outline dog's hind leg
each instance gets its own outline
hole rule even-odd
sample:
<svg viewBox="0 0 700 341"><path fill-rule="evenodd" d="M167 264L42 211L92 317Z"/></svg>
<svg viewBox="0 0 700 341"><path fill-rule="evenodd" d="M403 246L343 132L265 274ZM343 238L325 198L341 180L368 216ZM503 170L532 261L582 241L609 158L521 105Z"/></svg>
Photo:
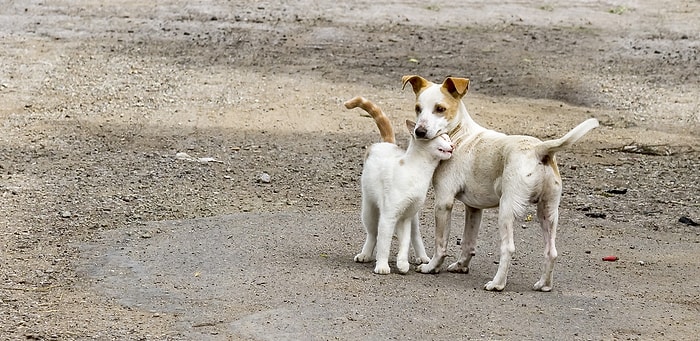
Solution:
<svg viewBox="0 0 700 341"><path fill-rule="evenodd" d="M411 226L413 218L409 219L402 219L397 223L396 230L396 234L399 244L398 252L396 259L396 265L399 273L404 274L408 272L410 267L408 259L410 245L411 243Z"/></svg>
<svg viewBox="0 0 700 341"><path fill-rule="evenodd" d="M411 242L416 260L416 264L423 264L427 263L431 260L427 255L422 237L420 230L420 225L418 212L413 218L411 222Z"/></svg>
<svg viewBox="0 0 700 341"><path fill-rule="evenodd" d="M365 199L362 206L362 220L366 233L366 238L361 252L354 257L354 261L363 263L372 261L374 258L373 256L377 240L377 234L379 214L378 208Z"/></svg>
<svg viewBox="0 0 700 341"><path fill-rule="evenodd" d="M500 237L501 242L499 266L496 274L492 280L485 284L484 289L491 291L500 291L504 289L507 281L507 277L512 255L515 251L513 236L513 226L516 215L514 208L519 204L510 200L505 200L509 195L503 194L500 204L498 221Z"/></svg>
<svg viewBox="0 0 700 341"><path fill-rule="evenodd" d="M376 250L376 263L374 272L378 274L390 274L390 269L388 262L393 234L396 226L397 220L394 215L391 214L394 212L382 212L379 219Z"/></svg>
<svg viewBox="0 0 700 341"><path fill-rule="evenodd" d="M552 290L553 284L553 272L557 257L558 256L555 243L556 237L556 232L558 224L558 207L559 201L557 196L555 200L541 200L538 204L537 211L538 219L540 223L543 235L545 245L544 252L544 270L539 281L534 284L533 288L534 290L547 292Z"/></svg>
<svg viewBox="0 0 700 341"><path fill-rule="evenodd" d="M448 266L447 270L452 272L469 273L469 266L471 259L475 254L477 239L482 217L482 209L473 208L468 206L467 205L465 215L465 222L461 245L461 255L457 262L455 262Z"/></svg>

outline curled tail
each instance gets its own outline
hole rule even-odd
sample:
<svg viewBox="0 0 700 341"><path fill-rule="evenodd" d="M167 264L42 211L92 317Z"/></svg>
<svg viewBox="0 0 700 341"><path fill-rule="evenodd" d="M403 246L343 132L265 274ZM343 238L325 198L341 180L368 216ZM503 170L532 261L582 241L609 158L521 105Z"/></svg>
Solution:
<svg viewBox="0 0 700 341"><path fill-rule="evenodd" d="M383 142L387 142L395 144L395 135L390 121L380 108L370 101L360 96L358 96L345 102L344 104L347 109L351 109L359 107L367 112L375 121L380 133Z"/></svg>
<svg viewBox="0 0 700 341"><path fill-rule="evenodd" d="M552 140L544 141L535 147L538 155L543 156L550 155L550 156L556 152L568 147L577 141L591 130L599 125L598 119L592 118L581 123L562 137L558 139Z"/></svg>

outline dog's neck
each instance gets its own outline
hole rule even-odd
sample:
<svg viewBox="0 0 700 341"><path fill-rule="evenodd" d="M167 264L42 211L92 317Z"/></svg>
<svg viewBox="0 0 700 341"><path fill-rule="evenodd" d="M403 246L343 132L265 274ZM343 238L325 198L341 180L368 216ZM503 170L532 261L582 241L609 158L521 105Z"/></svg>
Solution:
<svg viewBox="0 0 700 341"><path fill-rule="evenodd" d="M454 120L452 120L453 125L448 129L448 136L451 138L455 145L457 145L466 137L471 136L485 129L474 121L469 114L464 104L460 102L460 107L456 116Z"/></svg>
<svg viewBox="0 0 700 341"><path fill-rule="evenodd" d="M413 137L412 137L404 155L401 159L404 165L408 165L415 166L416 170L413 171L426 172L436 167L440 161L439 157L436 154L434 149L436 148L434 140L419 140ZM431 173L421 175L431 179L432 176L432 171Z"/></svg>

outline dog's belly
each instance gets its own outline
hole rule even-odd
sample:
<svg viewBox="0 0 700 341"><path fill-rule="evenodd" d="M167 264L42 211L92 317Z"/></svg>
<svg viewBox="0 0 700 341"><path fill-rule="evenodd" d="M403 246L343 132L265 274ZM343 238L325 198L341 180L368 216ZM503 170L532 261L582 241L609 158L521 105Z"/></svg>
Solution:
<svg viewBox="0 0 700 341"><path fill-rule="evenodd" d="M460 192L454 197L463 203L467 206L480 209L485 209L498 207L500 198L495 193L473 192Z"/></svg>

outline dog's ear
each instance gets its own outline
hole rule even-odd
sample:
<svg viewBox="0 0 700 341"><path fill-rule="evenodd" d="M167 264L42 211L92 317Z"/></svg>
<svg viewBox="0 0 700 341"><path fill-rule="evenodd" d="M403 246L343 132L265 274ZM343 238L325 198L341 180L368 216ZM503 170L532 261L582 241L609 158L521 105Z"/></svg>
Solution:
<svg viewBox="0 0 700 341"><path fill-rule="evenodd" d="M416 124L414 121L406 119L406 126L412 136L414 133L414 131Z"/></svg>
<svg viewBox="0 0 700 341"><path fill-rule="evenodd" d="M410 82L412 86L414 93L417 94L424 88L430 85L429 81L419 76L415 75L407 75L402 77L402 84L403 82L402 90L405 89L406 84Z"/></svg>
<svg viewBox="0 0 700 341"><path fill-rule="evenodd" d="M450 93L455 99L460 99L467 93L469 85L469 79L461 78L448 77L443 81L442 87L446 89L448 93Z"/></svg>

